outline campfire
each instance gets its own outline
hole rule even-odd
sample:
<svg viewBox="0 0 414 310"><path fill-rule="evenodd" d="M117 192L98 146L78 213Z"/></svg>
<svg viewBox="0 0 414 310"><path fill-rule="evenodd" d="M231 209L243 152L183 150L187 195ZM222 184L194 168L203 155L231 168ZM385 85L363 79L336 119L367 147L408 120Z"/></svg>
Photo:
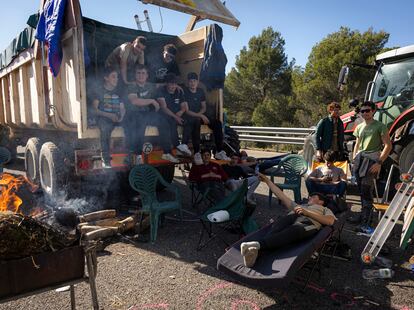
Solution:
<svg viewBox="0 0 414 310"><path fill-rule="evenodd" d="M23 176L18 176L16 177L10 174L3 173L0 180L0 212L10 211L14 213L22 213L20 209L23 201L18 194L19 190L23 187L30 192L33 193L37 190L37 186L32 184Z"/></svg>

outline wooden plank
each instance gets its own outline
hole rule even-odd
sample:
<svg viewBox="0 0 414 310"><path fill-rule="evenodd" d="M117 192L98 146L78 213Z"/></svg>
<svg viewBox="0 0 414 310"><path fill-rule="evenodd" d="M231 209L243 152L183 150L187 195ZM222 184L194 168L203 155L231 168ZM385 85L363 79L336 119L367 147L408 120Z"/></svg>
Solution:
<svg viewBox="0 0 414 310"><path fill-rule="evenodd" d="M195 29L195 30L188 32L185 33L180 35L175 42L175 45L179 48L186 45L199 41L203 41L206 39L207 35L207 28L205 25L204 27Z"/></svg>
<svg viewBox="0 0 414 310"><path fill-rule="evenodd" d="M35 60L32 64L32 68L35 81L37 98L37 104L33 102L36 106L37 111L38 109L39 120L39 124L40 128L44 128L46 124L47 120L46 115L46 101L44 89L43 74L43 70L41 62L41 60Z"/></svg>
<svg viewBox="0 0 414 310"><path fill-rule="evenodd" d="M8 83L9 76L4 76L2 79L3 100L3 101L5 113L5 123L10 124L12 123L11 111L10 102L9 85L9 81Z"/></svg>
<svg viewBox="0 0 414 310"><path fill-rule="evenodd" d="M17 77L18 71L12 71L10 74L10 82L11 82L9 86L11 95L10 99L12 110L12 122L16 124L21 124L20 105L20 98L18 88Z"/></svg>
<svg viewBox="0 0 414 310"><path fill-rule="evenodd" d="M19 71L20 75L20 81L22 84L22 97L24 112L23 111L25 120L24 122L27 126L31 126L33 122L32 111L31 92L29 82L29 68L30 64L20 67Z"/></svg>

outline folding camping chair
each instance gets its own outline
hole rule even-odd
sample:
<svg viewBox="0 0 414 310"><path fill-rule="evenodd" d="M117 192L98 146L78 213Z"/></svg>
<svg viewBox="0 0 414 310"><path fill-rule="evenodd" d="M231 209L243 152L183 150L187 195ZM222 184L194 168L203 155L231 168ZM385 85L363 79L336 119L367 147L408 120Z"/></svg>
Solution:
<svg viewBox="0 0 414 310"><path fill-rule="evenodd" d="M287 156L282 159L274 172L270 176L272 182L274 183L274 176L282 176L285 178L284 183L280 184L279 183L275 183L279 188L288 190L292 190L294 193L294 199L296 203L301 203L301 177L306 173L307 169L307 164L303 157L296 154L292 154ZM269 207L271 206L272 198L272 193L269 188ZM283 172L283 174L279 173Z"/></svg>
<svg viewBox="0 0 414 310"><path fill-rule="evenodd" d="M344 160L346 161L338 161L334 162L334 166L338 168L342 169L345 175L348 176L348 171L349 165L348 161ZM312 163L311 172L321 166L325 164L324 162L317 161L313 160ZM346 197L346 192L345 190L344 197L345 199Z"/></svg>
<svg viewBox="0 0 414 310"><path fill-rule="evenodd" d="M199 241L197 246L197 250L200 250L204 247L211 241L216 238L222 240L227 246L229 245L219 233L226 229L235 226L242 234L244 224L246 224L246 204L247 184L247 180L244 180L242 186L235 191L231 193L224 199L214 206L208 209L200 218L202 226ZM227 211L229 216L227 220L216 222L209 219L209 215L221 210ZM209 238L204 242L203 241L206 232Z"/></svg>
<svg viewBox="0 0 414 310"><path fill-rule="evenodd" d="M303 266L311 261L315 252L321 253L324 249L327 242L331 237L337 226L324 226L315 236L292 245L284 247L274 251L267 251L260 254L255 264L252 268L246 267L243 262L243 258L240 252L240 243L261 239L271 228L270 224L261 229L247 236L233 244L217 261L217 269L222 272L230 276L239 282L245 284L255 287L286 287L295 278L297 273ZM318 266L321 267L320 260L321 255L317 255L313 262L310 273L304 286L306 288L314 271Z"/></svg>

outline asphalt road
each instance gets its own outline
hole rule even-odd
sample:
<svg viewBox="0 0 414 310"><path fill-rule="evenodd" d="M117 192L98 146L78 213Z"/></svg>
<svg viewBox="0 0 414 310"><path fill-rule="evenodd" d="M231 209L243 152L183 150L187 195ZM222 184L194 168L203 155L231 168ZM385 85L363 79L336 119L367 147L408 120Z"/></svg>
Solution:
<svg viewBox="0 0 414 310"><path fill-rule="evenodd" d="M350 309L414 309L414 273L410 270L407 262L410 256L414 254L412 245L404 252L398 248L401 225L397 224L393 234L386 243L391 252L387 257L393 260L395 275L392 279L368 281L363 280L361 274L364 267L360 262L359 255L369 238L355 234L353 225L346 224L341 240L350 246L353 257L350 261L332 260L329 267L327 259L323 261L324 268L319 278L317 273L312 277L311 284L302 292L303 277L307 275L305 270L298 273L299 278L284 289L257 289L236 283L216 270L216 261L224 252L226 246L220 242L212 242L205 248L200 251L196 251L201 226L196 217L186 212L185 220L181 222L172 214L158 231L158 238L155 244L141 242L135 245L119 241L111 244L98 257L97 291L101 309L203 309ZM60 309L70 309L69 292L47 292L0 305L0 309ZM267 188L262 183L257 190L257 207L253 216L259 224L264 225L272 218L276 218L286 212L274 199L270 208L267 203ZM92 309L89 289L86 283L76 284L77 309ZM190 190L186 187L180 171L176 170L175 183L182 189L184 209L193 213L197 211L190 206ZM239 236L228 232L224 237L230 242L235 242ZM357 196L348 195L349 201L357 201ZM113 200L112 207L117 208L120 204ZM357 210L360 206L353 204L353 211ZM249 152L253 156L261 156L260 154ZM307 193L303 188L303 197Z"/></svg>

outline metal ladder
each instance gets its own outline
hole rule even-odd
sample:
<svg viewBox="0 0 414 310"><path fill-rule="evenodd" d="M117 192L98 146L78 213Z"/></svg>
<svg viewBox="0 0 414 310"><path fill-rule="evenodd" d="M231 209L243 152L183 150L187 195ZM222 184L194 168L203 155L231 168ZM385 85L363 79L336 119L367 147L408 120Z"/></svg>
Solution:
<svg viewBox="0 0 414 310"><path fill-rule="evenodd" d="M408 182L403 182L394 197L385 213L370 238L361 255L361 259L363 263L369 264L373 262L383 246L395 225L396 222L405 208L409 205L412 198L412 193L414 190L414 184L412 180ZM414 162L407 173L412 176L414 173Z"/></svg>

